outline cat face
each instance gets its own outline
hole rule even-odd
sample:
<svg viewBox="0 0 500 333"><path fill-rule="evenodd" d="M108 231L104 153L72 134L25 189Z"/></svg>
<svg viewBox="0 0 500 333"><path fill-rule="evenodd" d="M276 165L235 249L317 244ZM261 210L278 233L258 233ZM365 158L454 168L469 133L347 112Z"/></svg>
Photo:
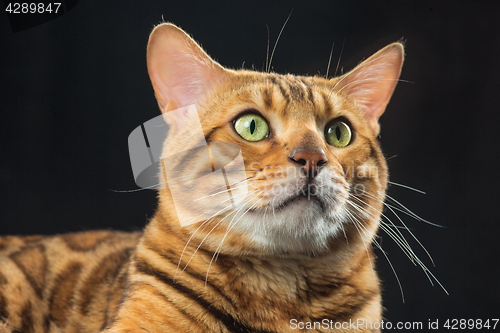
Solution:
<svg viewBox="0 0 500 333"><path fill-rule="evenodd" d="M384 111L399 77L403 59L403 48L397 43L389 45L343 76L331 79L225 69L208 57L198 45L180 29L170 24L162 24L153 31L148 48L148 68L160 108L165 114L176 115L169 118L171 132L165 143L163 157L173 165L170 175L181 175L182 181L169 183L169 189L160 192L160 207L164 210L190 210L196 212L191 216L200 216L200 222L184 227L188 234L216 250L230 252L233 248L255 254L317 253L329 251L340 243L371 242L377 229L387 182L387 168L376 138L379 131L378 119ZM220 168L213 163L220 163L229 187L214 191L213 183L200 181L200 176ZM174 201L171 194L181 188L192 189ZM230 162L241 152L244 168ZM195 138L196 126L201 126L205 138ZM210 153L205 153L200 142L204 139L209 145ZM160 172L161 181L174 178L167 173ZM196 112L189 114L186 107L195 104ZM231 198L222 201L216 197L229 194ZM203 197L210 197L209 201L199 201ZM198 193L197 198L188 193ZM225 241L224 250L220 245Z"/></svg>

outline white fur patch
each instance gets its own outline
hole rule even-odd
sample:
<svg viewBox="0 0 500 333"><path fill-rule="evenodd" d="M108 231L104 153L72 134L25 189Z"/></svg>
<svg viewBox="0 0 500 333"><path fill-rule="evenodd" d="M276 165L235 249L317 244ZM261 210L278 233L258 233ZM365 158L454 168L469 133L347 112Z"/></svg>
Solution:
<svg viewBox="0 0 500 333"><path fill-rule="evenodd" d="M256 200L244 201L240 204L240 211L233 219L234 229L250 236L257 247L274 252L308 252L326 249L329 240L339 234L342 229L342 224L348 222L346 209L346 202L348 195L347 186L343 179L335 175L329 170L324 168L309 185L305 177L290 177L282 179L279 184L275 184L272 190L260 199L262 203L258 209L252 208ZM308 184L310 189L309 194L293 198Z"/></svg>

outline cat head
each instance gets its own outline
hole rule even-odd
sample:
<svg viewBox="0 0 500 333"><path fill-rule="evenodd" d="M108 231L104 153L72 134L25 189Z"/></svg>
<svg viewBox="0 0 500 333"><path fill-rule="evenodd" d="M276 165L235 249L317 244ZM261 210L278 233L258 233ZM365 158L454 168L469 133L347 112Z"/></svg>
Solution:
<svg viewBox="0 0 500 333"><path fill-rule="evenodd" d="M149 72L159 106L171 128L163 149L163 160L172 166L160 169L160 180L168 182L168 188L159 191L160 210L173 228L177 225L181 211L191 211L194 221L180 230L212 251L258 254L321 253L342 245L371 242L377 230L387 183L387 168L377 140L380 128L378 119L384 112L399 78L404 56L403 46L399 43L388 45L342 76L331 79L226 69L209 57L193 39L174 24L161 24L154 29L149 40L147 60Z"/></svg>

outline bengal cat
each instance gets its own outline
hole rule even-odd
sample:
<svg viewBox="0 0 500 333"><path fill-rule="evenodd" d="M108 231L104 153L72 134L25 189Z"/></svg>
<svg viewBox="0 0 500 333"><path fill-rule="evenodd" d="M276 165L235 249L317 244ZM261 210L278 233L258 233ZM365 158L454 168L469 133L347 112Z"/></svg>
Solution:
<svg viewBox="0 0 500 333"><path fill-rule="evenodd" d="M206 219L181 226L169 186L158 190L159 208L142 233L99 231L50 236L4 236L0 238L0 332L295 332L348 332L380 331L376 328L352 325L360 319L373 324L382 321L381 294L370 245L378 230L388 178L387 166L378 142L379 122L399 78L404 56L403 46L399 43L388 45L344 75L333 78L226 69L210 58L191 37L175 25L162 23L151 32L147 51L148 70L162 114L182 110L170 124L176 131L166 139L163 152L166 159L174 152L178 152L173 168L188 166L195 170L185 176L182 185L194 189L202 188L205 184L196 179L203 168L214 168L214 160L201 157L195 149L182 153L172 135L190 140L195 134L182 113L186 106L195 105L206 143L222 142L236 144L244 159L247 191L242 200L223 203L218 213ZM180 206L195 207L197 198L185 197ZM160 169L160 183L169 181Z"/></svg>

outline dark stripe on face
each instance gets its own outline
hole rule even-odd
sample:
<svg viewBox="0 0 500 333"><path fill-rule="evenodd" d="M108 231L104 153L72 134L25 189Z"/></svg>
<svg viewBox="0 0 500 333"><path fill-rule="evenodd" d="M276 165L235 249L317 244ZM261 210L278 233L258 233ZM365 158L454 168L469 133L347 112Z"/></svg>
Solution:
<svg viewBox="0 0 500 333"><path fill-rule="evenodd" d="M70 264L56 277L55 282L54 289L52 290L52 294L49 299L50 318L53 321L63 328L68 318L67 314L71 307L76 284L79 280L82 267L81 263L75 262Z"/></svg>
<svg viewBox="0 0 500 333"><path fill-rule="evenodd" d="M307 97L311 104L315 105L314 100L314 98L312 88L304 79L300 79L303 84L305 85L307 92Z"/></svg>
<svg viewBox="0 0 500 333"><path fill-rule="evenodd" d="M281 84L276 78L271 76L269 79L275 86L277 86L286 102L288 105L290 102L290 97Z"/></svg>
<svg viewBox="0 0 500 333"><path fill-rule="evenodd" d="M173 182L178 183L187 182L202 176L211 171L211 167L209 154L204 141L202 145L192 148L193 144L189 143L188 149L184 151L168 157L164 159L163 158L164 164L169 172L164 174L169 174L174 177ZM198 167L196 171L189 167L195 165ZM200 164L202 163L206 163L206 165ZM199 173L203 173L200 176Z"/></svg>
<svg viewBox="0 0 500 333"><path fill-rule="evenodd" d="M146 261L138 259L135 263L137 270L142 273L156 278L156 279L174 289L200 306L213 316L214 319L224 325L229 332L248 332L265 333L269 331L254 329L248 327L235 318L228 314L223 312L214 306L214 304L207 301L203 297L187 287L181 284L178 279L174 284L173 277L169 275L164 271L160 271L149 265Z"/></svg>
<svg viewBox="0 0 500 333"><path fill-rule="evenodd" d="M370 140L366 140L366 142L370 148L370 152L369 154L370 156L373 160L376 165L376 166L379 171L379 174L382 170L381 169L381 165L378 157L381 157L379 153L375 148Z"/></svg>
<svg viewBox="0 0 500 333"><path fill-rule="evenodd" d="M7 282L7 280L5 276L0 272L0 285L6 284Z"/></svg>
<svg viewBox="0 0 500 333"><path fill-rule="evenodd" d="M328 98L328 97L324 91L321 91L321 95L325 106L324 107L325 114L329 116L332 114L332 107Z"/></svg>
<svg viewBox="0 0 500 333"><path fill-rule="evenodd" d="M211 142L211 137L218 128L219 130L219 127L213 127L207 134L205 137L205 141L207 142ZM203 142L202 144L204 144Z"/></svg>
<svg viewBox="0 0 500 333"><path fill-rule="evenodd" d="M263 94L262 92L263 98L264 103L266 107L266 108L271 110L273 106L272 94L271 93L267 87L263 89Z"/></svg>
<svg viewBox="0 0 500 333"><path fill-rule="evenodd" d="M302 88L302 87L299 86L298 82L293 80L288 77L286 77L286 81L288 82L289 88L290 93L292 98L296 101L300 102L304 100L304 92Z"/></svg>
<svg viewBox="0 0 500 333"><path fill-rule="evenodd" d="M102 285L105 284L112 283L115 279L123 265L127 263L130 257L131 249L124 249L124 250L113 253L107 256L100 261L90 275L89 279L86 281L85 285L80 291L81 298L80 302L81 312L86 315L89 313L89 306L96 297L96 295Z"/></svg>

